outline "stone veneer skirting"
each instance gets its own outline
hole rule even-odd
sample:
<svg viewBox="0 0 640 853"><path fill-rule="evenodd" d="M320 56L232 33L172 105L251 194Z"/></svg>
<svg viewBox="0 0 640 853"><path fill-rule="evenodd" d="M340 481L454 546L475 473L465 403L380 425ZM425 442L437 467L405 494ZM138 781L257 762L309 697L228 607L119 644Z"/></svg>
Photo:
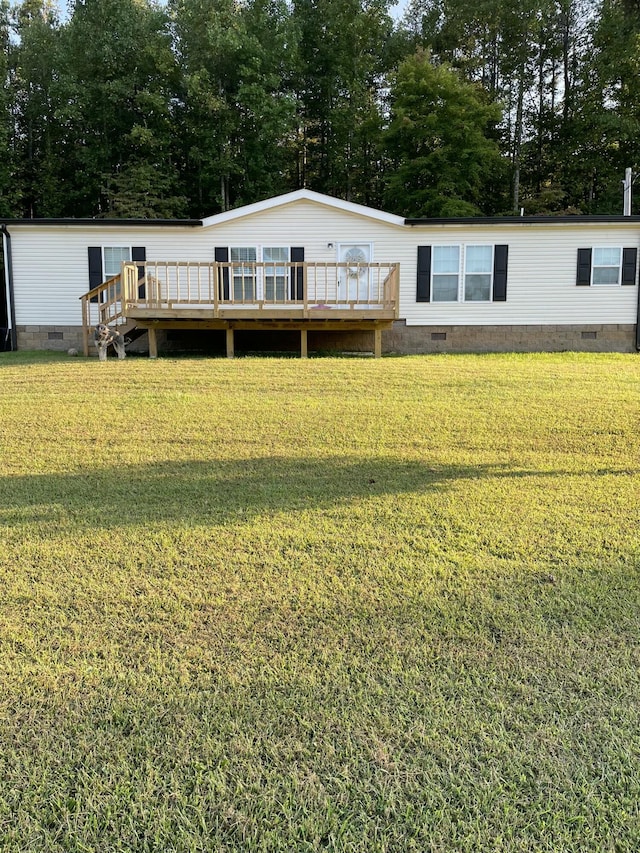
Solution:
<svg viewBox="0 0 640 853"><path fill-rule="evenodd" d="M72 348L82 351L82 327L65 325L16 325L17 345L19 350L45 350L66 351Z"/></svg>
<svg viewBox="0 0 640 853"><path fill-rule="evenodd" d="M564 351L615 352L635 352L636 326L632 324L516 325L477 326L407 326L404 321L396 321L392 328L382 332L382 352L399 354ZM66 351L71 348L82 350L82 328L78 326L54 325L17 326L18 350L28 349ZM311 332L308 337L309 351L337 351L370 352L373 348L373 332ZM236 332L236 350L299 350L299 333L292 331ZM192 346L185 345L184 350L199 350L197 338L204 335L212 345L205 348L213 352L224 349L224 332L199 332L191 334L181 332ZM158 341L160 348L174 351L183 349L172 334L160 333ZM131 346L132 351L144 350L147 340L145 335Z"/></svg>
<svg viewBox="0 0 640 853"><path fill-rule="evenodd" d="M562 351L614 352L635 352L636 324L514 325L473 326L407 326L404 321L397 321L391 330L383 332L383 351L407 354L447 352L454 353Z"/></svg>

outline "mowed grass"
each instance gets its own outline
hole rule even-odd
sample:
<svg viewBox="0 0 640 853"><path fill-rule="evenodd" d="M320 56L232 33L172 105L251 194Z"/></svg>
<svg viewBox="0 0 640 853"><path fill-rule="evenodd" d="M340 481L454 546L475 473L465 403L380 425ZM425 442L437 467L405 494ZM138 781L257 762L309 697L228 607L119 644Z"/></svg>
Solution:
<svg viewBox="0 0 640 853"><path fill-rule="evenodd" d="M382 359L113 360L106 363L53 355L0 355L0 738L0 848L4 851L392 851L638 851L640 840L640 356L580 354L410 357Z"/></svg>

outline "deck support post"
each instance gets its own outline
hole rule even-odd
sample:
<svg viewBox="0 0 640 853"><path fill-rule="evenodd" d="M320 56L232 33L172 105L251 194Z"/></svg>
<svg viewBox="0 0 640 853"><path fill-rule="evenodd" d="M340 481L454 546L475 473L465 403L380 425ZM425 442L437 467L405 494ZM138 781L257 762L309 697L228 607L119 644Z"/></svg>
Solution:
<svg viewBox="0 0 640 853"><path fill-rule="evenodd" d="M232 327L228 327L226 330L226 352L227 358L231 359L234 358L234 331Z"/></svg>
<svg viewBox="0 0 640 853"><path fill-rule="evenodd" d="M82 304L83 330L82 332L83 352L84 356L88 358L89 352L89 311L86 298L82 297Z"/></svg>
<svg viewBox="0 0 640 853"><path fill-rule="evenodd" d="M382 331L379 327L374 330L374 358L380 358L382 354Z"/></svg>
<svg viewBox="0 0 640 853"><path fill-rule="evenodd" d="M147 331L148 333L148 337L149 357L155 360L158 356L157 340L156 329L150 326Z"/></svg>
<svg viewBox="0 0 640 853"><path fill-rule="evenodd" d="M308 346L307 329L301 329L300 333L301 337L301 358L304 359L308 357Z"/></svg>

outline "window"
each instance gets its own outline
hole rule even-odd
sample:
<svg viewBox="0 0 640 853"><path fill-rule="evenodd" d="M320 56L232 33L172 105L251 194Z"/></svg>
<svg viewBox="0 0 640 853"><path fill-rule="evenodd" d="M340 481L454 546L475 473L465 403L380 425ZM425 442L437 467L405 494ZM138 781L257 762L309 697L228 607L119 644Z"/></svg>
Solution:
<svg viewBox="0 0 640 853"><path fill-rule="evenodd" d="M233 300L240 302L247 301L251 302L255 300L256 270L255 263L257 259L255 247L231 247L230 252L230 260L232 265Z"/></svg>
<svg viewBox="0 0 640 853"><path fill-rule="evenodd" d="M621 248L611 247L605 248L593 248L592 273L592 285L620 285L620 280L622 253Z"/></svg>
<svg viewBox="0 0 640 853"><path fill-rule="evenodd" d="M268 301L276 301L281 302L285 300L286 296L287 271L286 264L289 260L289 249L284 247L264 247L262 253L263 261L265 262L264 273L264 298ZM269 262L280 262L280 265L270 265Z"/></svg>
<svg viewBox="0 0 640 853"><path fill-rule="evenodd" d="M417 245L416 282L416 302L422 303L435 302L507 302L507 290L509 246L505 244L485 245ZM623 284L626 261L623 256Z"/></svg>
<svg viewBox="0 0 640 853"><path fill-rule="evenodd" d="M635 286L637 282L637 269L638 247L598 247L590 248L586 247L577 249L577 262L576 285L581 286Z"/></svg>
<svg viewBox="0 0 640 853"><path fill-rule="evenodd" d="M436 302L447 301L458 301L460 257L460 246L435 246L433 250L432 289L432 301Z"/></svg>
<svg viewBox="0 0 640 853"><path fill-rule="evenodd" d="M231 247L229 253L233 290L233 300L239 302L252 302L263 299L270 302L282 302L287 299L288 264L290 255L289 247L262 247L259 251L258 247ZM257 267L258 256L265 265Z"/></svg>
<svg viewBox="0 0 640 853"><path fill-rule="evenodd" d="M465 259L465 280L464 301L491 301L493 265L493 246L466 246Z"/></svg>
<svg viewBox="0 0 640 853"><path fill-rule="evenodd" d="M106 280L116 275L120 274L122 261L131 261L131 251L130 247L118 246L105 246L103 249L103 280Z"/></svg>
<svg viewBox="0 0 640 853"><path fill-rule="evenodd" d="M491 301L494 266L494 247L490 245L477 245L457 246L433 246L432 281L432 302L472 301ZM461 266L465 274L461 277Z"/></svg>

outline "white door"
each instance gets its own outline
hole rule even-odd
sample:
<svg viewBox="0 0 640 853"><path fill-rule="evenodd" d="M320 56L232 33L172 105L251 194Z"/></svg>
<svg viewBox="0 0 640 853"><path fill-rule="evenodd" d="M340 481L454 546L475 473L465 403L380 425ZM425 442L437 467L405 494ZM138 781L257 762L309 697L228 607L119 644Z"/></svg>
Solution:
<svg viewBox="0 0 640 853"><path fill-rule="evenodd" d="M338 281L338 299L345 302L357 300L366 302L370 299L369 288L370 276L367 264L371 261L372 251L372 244L356 243L341 243L338 247L338 258L339 262L348 264L348 266L339 268Z"/></svg>

